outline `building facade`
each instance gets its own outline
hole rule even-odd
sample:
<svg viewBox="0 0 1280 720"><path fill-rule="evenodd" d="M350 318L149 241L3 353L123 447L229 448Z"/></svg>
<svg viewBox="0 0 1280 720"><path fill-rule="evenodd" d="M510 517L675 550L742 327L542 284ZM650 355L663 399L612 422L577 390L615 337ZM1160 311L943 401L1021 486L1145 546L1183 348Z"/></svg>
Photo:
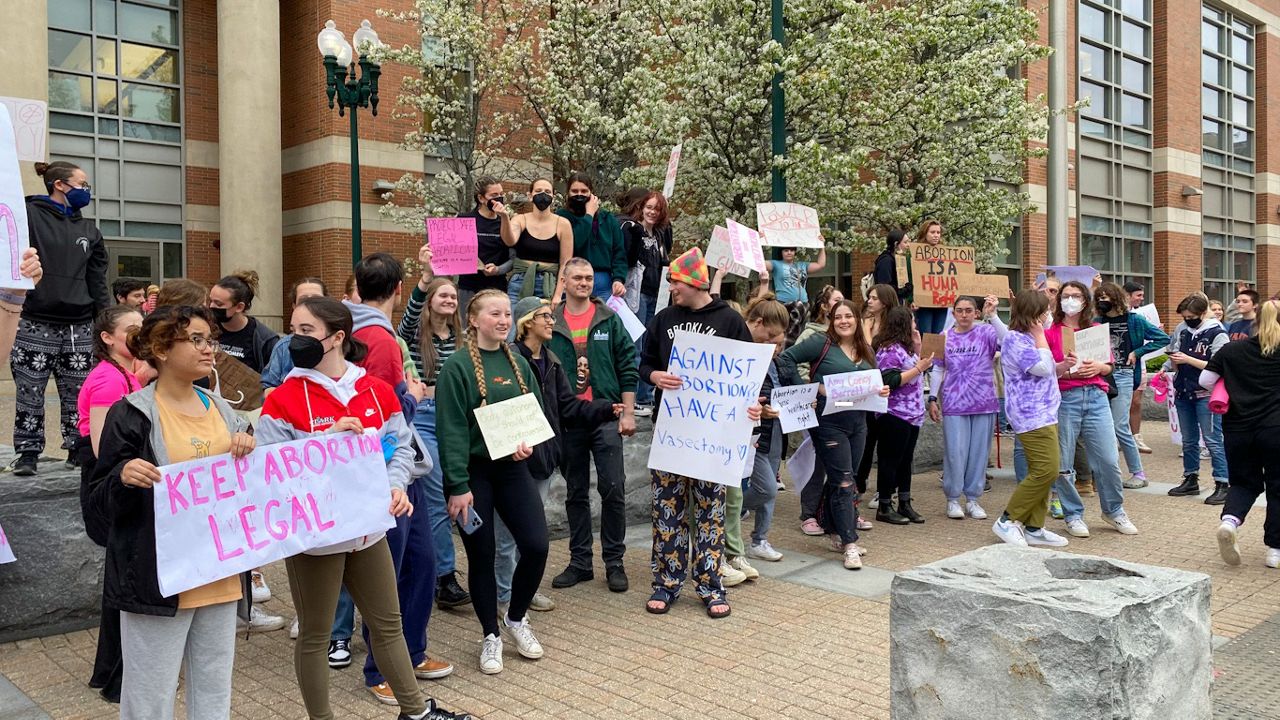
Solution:
<svg viewBox="0 0 1280 720"><path fill-rule="evenodd" d="M409 9L410 0L9 0L9 21L0 57L8 71L0 83L0 95L49 101L48 157L76 162L87 170L96 196L91 211L111 248L111 276L163 279L186 276L207 284L233 269L254 268L263 280L254 314L278 323L292 282L313 275L339 287L350 271L349 122L328 108L316 34L328 18L349 36L363 18L373 19L383 41L395 45L420 42L414 29L375 18L376 9ZM1093 265L1113 279L1143 281L1164 315L1194 289L1228 301L1238 280L1272 292L1280 290L1280 128L1269 111L1280 95L1280 0L1069 0L1069 101L1089 99L1069 123L1069 253L1073 263ZM360 111L361 209L364 248L413 258L422 236L381 218L375 183L430 170L431 159L397 145L421 120L392 117L404 67L383 67L381 115ZM1042 210L1017 222L1002 269L1018 286L1046 262L1045 162L1031 162L1022 187ZM1047 62L1024 68L1032 98L1047 91ZM845 285L867 269L861 258L837 265ZM28 192L44 192L28 163L23 172ZM1047 0L1029 0L1030 9L1047 18Z"/></svg>

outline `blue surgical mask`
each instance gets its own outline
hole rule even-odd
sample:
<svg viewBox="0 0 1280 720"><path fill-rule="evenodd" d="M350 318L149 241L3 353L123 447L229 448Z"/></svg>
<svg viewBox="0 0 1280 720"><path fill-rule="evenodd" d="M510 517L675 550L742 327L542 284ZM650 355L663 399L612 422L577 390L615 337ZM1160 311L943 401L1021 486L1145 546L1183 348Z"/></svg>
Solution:
<svg viewBox="0 0 1280 720"><path fill-rule="evenodd" d="M67 204L74 209L80 209L89 205L92 199L91 192L88 188L72 188L66 192Z"/></svg>

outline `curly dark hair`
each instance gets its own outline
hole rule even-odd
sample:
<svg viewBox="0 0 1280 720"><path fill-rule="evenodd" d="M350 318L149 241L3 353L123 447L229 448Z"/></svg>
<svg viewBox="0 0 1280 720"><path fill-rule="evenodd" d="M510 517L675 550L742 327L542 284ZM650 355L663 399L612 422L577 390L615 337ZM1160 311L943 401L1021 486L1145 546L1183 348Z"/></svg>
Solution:
<svg viewBox="0 0 1280 720"><path fill-rule="evenodd" d="M150 363L153 367L158 367L155 361L158 355L166 352L175 345L189 339L187 329L193 320L198 319L203 320L210 327L210 338L215 340L219 333L219 326L205 307L183 305L159 307L144 319L141 328L130 333L126 344L134 358Z"/></svg>

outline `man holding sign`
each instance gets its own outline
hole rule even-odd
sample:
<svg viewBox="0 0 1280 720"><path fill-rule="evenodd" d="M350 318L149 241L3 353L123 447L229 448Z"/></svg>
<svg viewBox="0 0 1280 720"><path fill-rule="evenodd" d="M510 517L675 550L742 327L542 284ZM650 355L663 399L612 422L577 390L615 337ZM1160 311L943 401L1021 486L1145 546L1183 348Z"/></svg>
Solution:
<svg viewBox="0 0 1280 720"><path fill-rule="evenodd" d="M647 327L639 372L657 388L654 439L649 459L654 486L652 566L654 570L653 593L645 606L649 613L664 614L677 599L689 570L689 548L692 541L695 590L712 618L725 618L731 613L721 581L720 568L724 546L725 483L740 482L746 455L751 423L742 428L742 441L728 445L722 440L731 424L736 432L745 420L758 421L762 411L757 397L773 348L759 345L760 356L731 358L732 351L698 352L688 335L708 335L729 341L739 351L753 339L742 317L724 302L711 296L707 263L696 247L672 261L668 272L673 305L659 312ZM686 384L686 376L711 362L727 363L724 388L727 395L715 403L691 397L700 390ZM675 472L671 458L698 460L701 467L719 460L724 467L713 480L701 469L696 477ZM678 437L671 431L693 426L707 432L701 440ZM687 510L692 502L697 530L690 527ZM709 383L701 382L704 395Z"/></svg>

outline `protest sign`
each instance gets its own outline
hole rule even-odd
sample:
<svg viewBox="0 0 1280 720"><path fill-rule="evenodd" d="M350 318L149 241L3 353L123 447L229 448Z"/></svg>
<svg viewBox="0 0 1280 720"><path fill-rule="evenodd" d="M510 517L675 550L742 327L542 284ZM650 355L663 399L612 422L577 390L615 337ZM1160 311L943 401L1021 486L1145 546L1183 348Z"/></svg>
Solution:
<svg viewBox="0 0 1280 720"><path fill-rule="evenodd" d="M34 285L31 280L21 276L20 269L22 255L29 246L29 229L13 124L6 107L0 105L0 288L31 289ZM46 263L50 263L50 258L44 258Z"/></svg>
<svg viewBox="0 0 1280 720"><path fill-rule="evenodd" d="M726 223L730 248L734 262L756 271L764 271L766 266L761 247L759 234L754 230L727 218Z"/></svg>
<svg viewBox="0 0 1280 720"><path fill-rule="evenodd" d="M318 547L332 545L386 530L395 524L389 510L390 490L382 446L377 433L322 435L258 448L239 460L225 454L159 467L162 480L153 487L157 567L160 593L169 596Z"/></svg>
<svg viewBox="0 0 1280 720"><path fill-rule="evenodd" d="M1177 445L1182 445L1182 437L1175 402L1175 393L1169 393L1167 397L1167 414L1172 444Z"/></svg>
<svg viewBox="0 0 1280 720"><path fill-rule="evenodd" d="M823 415L827 415L852 410L860 410L887 413L887 399L878 394L884 385L881 372L874 370L854 371L824 376L822 382L826 395L826 402Z"/></svg>
<svg viewBox="0 0 1280 720"><path fill-rule="evenodd" d="M645 326L626 304L625 298L618 296L612 296L606 301L606 305L616 313L620 318L633 341L638 341L645 331Z"/></svg>
<svg viewBox="0 0 1280 720"><path fill-rule="evenodd" d="M815 209L794 203L781 202L777 203L764 203L756 205L757 221L757 228L763 237L762 243L769 246L815 248L821 249L823 245L818 214Z"/></svg>
<svg viewBox="0 0 1280 720"><path fill-rule="evenodd" d="M655 314L666 308L669 304L670 298L669 271L669 267L663 267L662 271L655 310Z"/></svg>
<svg viewBox="0 0 1280 720"><path fill-rule="evenodd" d="M1154 304L1147 304L1133 310L1134 313L1143 317L1151 323L1155 327L1161 327L1160 319L1158 311Z"/></svg>
<svg viewBox="0 0 1280 720"><path fill-rule="evenodd" d="M921 358L928 358L931 354L938 363L944 359L945 349L945 336L941 334L927 333L921 334L921 350L919 354Z"/></svg>
<svg viewBox="0 0 1280 720"><path fill-rule="evenodd" d="M909 255L900 253L895 255L895 268L897 276L899 288L905 287L908 282L910 277L909 272Z"/></svg>
<svg viewBox="0 0 1280 720"><path fill-rule="evenodd" d="M556 437L548 423L536 396L531 392L522 394L514 398L476 408L474 413L491 458L498 459L512 455L522 441L531 448L535 445Z"/></svg>
<svg viewBox="0 0 1280 720"><path fill-rule="evenodd" d="M1087 288L1091 288L1095 277L1099 274L1098 270L1090 266L1046 266L1046 278L1051 272L1053 277L1064 283L1071 281L1079 282Z"/></svg>
<svg viewBox="0 0 1280 720"><path fill-rule="evenodd" d="M682 142L673 147L669 158L663 190L664 197L669 201L672 197L680 158L682 151Z"/></svg>
<svg viewBox="0 0 1280 720"><path fill-rule="evenodd" d="M449 275L466 275L476 273L478 268L478 241L475 218L427 218L426 223L428 239L432 254L431 262L432 272L438 276Z"/></svg>
<svg viewBox="0 0 1280 720"><path fill-rule="evenodd" d="M970 295L983 296L993 294L1002 299L1007 297L1009 288L1007 278L1001 275L979 275L976 271L976 253L972 246L930 245L926 243L914 243L908 246L915 302L918 307L931 307L950 308L960 295Z"/></svg>
<svg viewBox="0 0 1280 720"><path fill-rule="evenodd" d="M16 154L19 161L34 162L46 161L47 105L45 101L25 98L9 97L0 97L0 104L8 109L15 137Z"/></svg>
<svg viewBox="0 0 1280 720"><path fill-rule="evenodd" d="M1010 292L1008 277L1003 275L972 274L961 276L959 284L959 290L961 295L971 296L981 299L991 294L1002 301L1008 300ZM979 301L979 310L983 304Z"/></svg>
<svg viewBox="0 0 1280 720"><path fill-rule="evenodd" d="M787 461L787 469L792 481L794 493L798 496L800 495L812 476L816 465L816 453L810 435L806 435L804 439Z"/></svg>
<svg viewBox="0 0 1280 720"><path fill-rule="evenodd" d="M746 278L750 276L752 269L746 265L735 262L729 240L729 234L726 227L716 226L713 230L705 255L708 265L723 270L727 273Z"/></svg>
<svg viewBox="0 0 1280 720"><path fill-rule="evenodd" d="M740 474L740 480L745 480L751 477L754 472L754 464L757 452L756 444L758 441L758 435L753 435L751 439L748 443L748 452L744 462L744 466Z"/></svg>
<svg viewBox="0 0 1280 720"><path fill-rule="evenodd" d="M1064 356L1075 352L1075 331L1065 326L1060 326L1060 334L1062 346L1062 352Z"/></svg>
<svg viewBox="0 0 1280 720"><path fill-rule="evenodd" d="M818 422L813 405L817 396L818 382L786 387L774 387L769 405L780 413L778 418L783 433L789 433L817 426Z"/></svg>
<svg viewBox="0 0 1280 720"><path fill-rule="evenodd" d="M16 562L16 558L2 526L0 526L0 564L3 564Z"/></svg>
<svg viewBox="0 0 1280 720"><path fill-rule="evenodd" d="M661 401L655 410L653 438L648 459L648 468L722 484L736 484L741 478L739 471L748 455L755 423L747 417L747 408L757 403L762 383L774 350L772 345L745 342L676 329L668 359L668 372L681 377L683 382L679 390L662 390Z"/></svg>
<svg viewBox="0 0 1280 720"><path fill-rule="evenodd" d="M1077 363L1074 369L1078 368L1083 361L1092 360L1103 363L1111 362L1110 330L1108 324L1102 324L1080 330L1074 332L1073 339L1074 351L1077 358Z"/></svg>

